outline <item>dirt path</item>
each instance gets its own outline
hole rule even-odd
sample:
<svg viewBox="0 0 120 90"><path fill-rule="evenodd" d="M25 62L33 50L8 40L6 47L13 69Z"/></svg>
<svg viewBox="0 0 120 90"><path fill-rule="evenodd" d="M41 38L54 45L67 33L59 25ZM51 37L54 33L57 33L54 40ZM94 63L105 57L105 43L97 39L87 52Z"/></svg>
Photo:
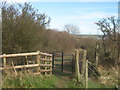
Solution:
<svg viewBox="0 0 120 90"><path fill-rule="evenodd" d="M69 82L69 77L65 76L57 76L59 77L58 81L57 79L56 88L67 88L67 86Z"/></svg>

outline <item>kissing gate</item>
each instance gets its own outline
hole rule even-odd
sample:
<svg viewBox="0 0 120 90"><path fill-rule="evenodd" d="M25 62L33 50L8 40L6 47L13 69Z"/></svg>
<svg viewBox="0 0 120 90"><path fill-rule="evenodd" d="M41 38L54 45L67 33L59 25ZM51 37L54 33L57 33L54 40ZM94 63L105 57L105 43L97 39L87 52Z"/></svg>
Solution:
<svg viewBox="0 0 120 90"><path fill-rule="evenodd" d="M23 71L27 72L31 72L31 73L47 75L50 74L51 76L52 72L54 74L59 74L64 73L69 74L73 74L73 73L75 70L75 68L77 64L75 65L77 59L76 56L78 54L74 53L76 54L70 54L59 51L55 51L50 54L41 52L39 51L36 52L26 53L12 54L8 54L0 55L0 58L2 58L3 65L1 66L0 67L0 72L1 70L5 73L13 72L17 75L18 72L20 71L25 72ZM80 68L78 69L82 69L81 72L84 73L84 65L85 67L84 63L80 63L82 62L85 62L85 58L82 57L86 57L86 54L84 54L80 53L79 56L80 56L79 59L80 62L79 63Z"/></svg>
<svg viewBox="0 0 120 90"><path fill-rule="evenodd" d="M59 51L56 51L52 52L53 57L52 55L52 63L53 67L52 65L53 71L54 75L55 74L63 72L63 73L72 74L74 71L74 54L66 54L63 52Z"/></svg>

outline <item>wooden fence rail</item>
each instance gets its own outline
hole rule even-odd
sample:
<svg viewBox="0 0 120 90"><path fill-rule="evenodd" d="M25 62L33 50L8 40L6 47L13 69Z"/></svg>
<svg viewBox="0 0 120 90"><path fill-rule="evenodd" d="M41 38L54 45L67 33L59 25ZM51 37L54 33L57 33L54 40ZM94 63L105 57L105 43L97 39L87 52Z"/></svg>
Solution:
<svg viewBox="0 0 120 90"><path fill-rule="evenodd" d="M10 71L8 70L13 70L15 73L16 75L18 71L27 70L28 70L33 73L42 74L48 75L49 73L51 76L52 72L52 54L45 53L38 51L36 52L27 53L11 54L6 54L0 55L0 58L2 58L2 63L3 63L1 67L0 65L0 70L4 71L5 72L6 70Z"/></svg>

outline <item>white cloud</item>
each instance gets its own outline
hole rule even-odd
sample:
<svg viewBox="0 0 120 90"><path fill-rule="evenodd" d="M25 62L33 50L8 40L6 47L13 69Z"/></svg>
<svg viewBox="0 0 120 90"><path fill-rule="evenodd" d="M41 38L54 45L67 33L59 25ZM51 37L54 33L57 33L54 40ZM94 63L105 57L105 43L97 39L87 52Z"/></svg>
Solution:
<svg viewBox="0 0 120 90"><path fill-rule="evenodd" d="M104 18L108 17L113 16L117 17L119 15L117 13L113 13L101 12L89 12L91 13L85 12L80 12L79 15L74 15L66 17L64 18L70 19L74 19L79 20L77 19L82 20L92 20Z"/></svg>
<svg viewBox="0 0 120 90"><path fill-rule="evenodd" d="M95 12L95 11L90 13L86 12L82 12L78 14L80 15L75 15L67 16L63 17L62 15L61 17L54 19L56 18L52 19L51 26L51 28L58 28L58 30L62 30L65 24L73 23L73 24L77 25L80 29L80 33L92 34L101 33L99 30L98 32L97 25L94 24L94 22L98 22L100 19L105 18L112 16L116 16L117 18L117 13L113 13L101 12ZM53 23L56 22L58 23Z"/></svg>
<svg viewBox="0 0 120 90"><path fill-rule="evenodd" d="M98 32L97 27L94 23L95 22L96 22L101 19L104 18L112 16L116 16L117 18L118 14L116 13L112 13L108 12L110 13L104 12L98 12L96 11L92 12L88 13L90 12L84 12L86 11L81 12L80 10L76 10L76 13L78 14L69 16L62 17L64 16L58 17L56 17L52 18L52 21L50 25L51 25L50 28L55 28L59 30L63 30L63 27L65 24L72 23L79 26L80 30L81 33L94 34ZM81 2L117 2L120 0L74 0L75 1L73 2L78 2L76 1ZM19 3L28 2L47 2L48 0L5 0L8 2L21 2ZM73 0L64 0L65 1L61 0L50 0L48 1L50 2L54 2L52 1L59 2L64 2L69 1L67 2L72 2ZM93 9L92 7L91 9Z"/></svg>
<svg viewBox="0 0 120 90"><path fill-rule="evenodd" d="M83 22L79 24L80 32L82 34L100 34L102 33L98 30L96 25L92 22L84 22L83 24Z"/></svg>

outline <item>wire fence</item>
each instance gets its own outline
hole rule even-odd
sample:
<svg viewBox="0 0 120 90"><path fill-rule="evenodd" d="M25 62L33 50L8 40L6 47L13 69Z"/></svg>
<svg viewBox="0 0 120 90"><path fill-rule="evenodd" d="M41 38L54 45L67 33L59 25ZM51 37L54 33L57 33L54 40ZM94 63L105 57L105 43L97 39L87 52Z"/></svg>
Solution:
<svg viewBox="0 0 120 90"><path fill-rule="evenodd" d="M77 49L75 52L75 58L76 56L75 61L76 59L75 66L76 66L75 69L75 75L77 79L77 81L82 83L85 88L109 88L109 89L113 88L113 86L109 86L111 85L106 83L109 82L107 83L112 83L112 81L110 77L108 79L107 75L105 76L99 69L98 65L95 65L97 64L91 62L86 59L87 51L83 49ZM106 71L105 69L104 71Z"/></svg>

